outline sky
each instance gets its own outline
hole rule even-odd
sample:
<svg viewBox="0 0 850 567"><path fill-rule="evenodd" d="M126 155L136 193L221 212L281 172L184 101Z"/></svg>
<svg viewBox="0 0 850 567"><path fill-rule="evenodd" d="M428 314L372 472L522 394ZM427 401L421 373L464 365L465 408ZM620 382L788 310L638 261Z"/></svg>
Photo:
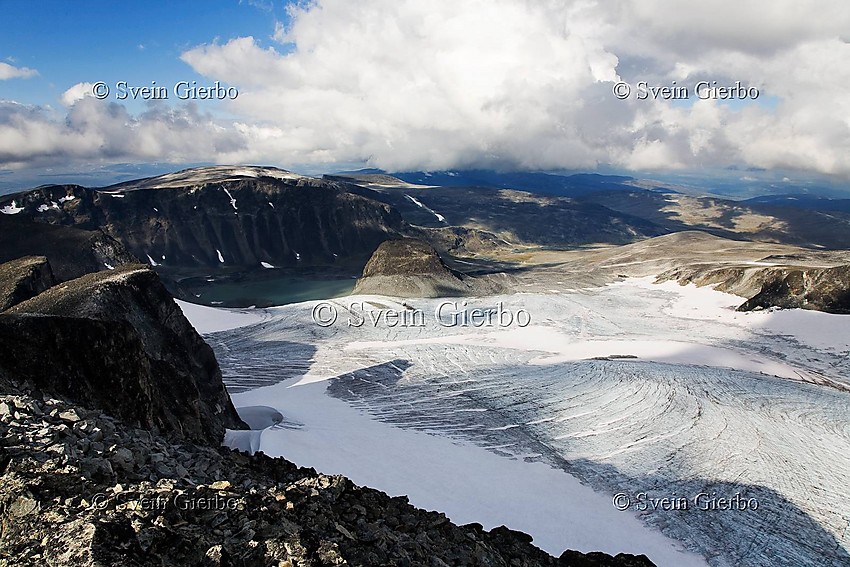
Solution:
<svg viewBox="0 0 850 567"><path fill-rule="evenodd" d="M718 0L711 2L659 0L320 0L309 1L239 0L164 2L0 0L0 188L36 179L106 174L129 177L199 164L265 164L307 173L369 167L393 171L487 168L505 170L667 172L780 171L796 179L815 177L850 183L850 4L844 0ZM745 88L730 99L697 97L699 81ZM189 85L224 87L223 100L206 100L178 87ZM156 101L128 88L155 87Z"/></svg>

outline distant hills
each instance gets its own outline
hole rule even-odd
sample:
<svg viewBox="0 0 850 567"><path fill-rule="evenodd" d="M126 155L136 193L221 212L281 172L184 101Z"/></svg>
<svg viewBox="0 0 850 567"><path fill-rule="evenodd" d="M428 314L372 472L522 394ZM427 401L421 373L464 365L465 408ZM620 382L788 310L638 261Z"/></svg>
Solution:
<svg viewBox="0 0 850 567"><path fill-rule="evenodd" d="M193 300L179 282L243 277L248 274L269 278L280 270L289 274L314 274L318 270L331 277L356 278L382 241L413 237L429 243L452 270L479 275L514 269L528 252L569 250L634 243L662 235L694 230L729 239L793 245L813 249L850 250L850 201L809 195L769 195L741 201L701 195L683 188L621 176L591 174L503 173L483 170L390 174L372 169L313 178L271 167L211 165L97 188L74 185L49 185L0 198L0 230L15 235L4 238L32 254L48 256L58 269L76 270L66 258L75 258L88 269L113 269L132 260L116 257L110 244L115 242L160 273L172 293ZM67 254L40 248L40 227L85 229L90 233L75 233L69 240L84 243Z"/></svg>
<svg viewBox="0 0 850 567"><path fill-rule="evenodd" d="M689 188L619 176L592 174L558 175L539 173L502 173L482 171L416 172L391 175L364 171L326 177L339 181L347 181L380 192L379 198L400 210L405 218L428 227L440 226L431 211L436 211L451 224L489 231L508 241L546 246L566 246L590 243L622 244L643 238L687 230L699 230L727 238L791 244L815 248L850 249L850 200L803 194L769 195L743 200L701 194Z"/></svg>

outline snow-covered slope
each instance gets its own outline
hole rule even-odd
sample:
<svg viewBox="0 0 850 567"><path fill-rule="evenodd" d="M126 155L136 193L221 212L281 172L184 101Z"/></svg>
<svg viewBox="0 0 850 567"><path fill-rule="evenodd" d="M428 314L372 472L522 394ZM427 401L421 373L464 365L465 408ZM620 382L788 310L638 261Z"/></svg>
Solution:
<svg viewBox="0 0 850 567"><path fill-rule="evenodd" d="M259 449L391 492L410 494L413 504L444 510L455 521L507 526L533 534L538 545L555 554L565 549L644 552L659 565L678 567L703 561L676 551L676 540L714 566L850 565L847 539L850 463L850 317L799 311L738 313L733 310L741 299L704 288L632 279L602 288L472 299L467 307L523 309L532 317L528 326L503 328L443 327L431 315L442 300L408 300L405 306L381 297L354 297L322 303L312 302L268 310L270 318L257 325L209 336L237 406L269 405L300 426L265 430ZM356 314L366 307L422 312L424 323L405 326L367 317L363 326L349 326L351 303ZM312 321L311 312L324 321L335 308L338 320L325 328Z"/></svg>
<svg viewBox="0 0 850 567"><path fill-rule="evenodd" d="M271 177L276 179L293 180L304 179L308 177L273 167L245 166L208 166L188 169L155 177L141 179L122 183L105 188L106 192L120 194L121 192L142 189L152 189L175 188L197 186L213 182L219 183L247 178Z"/></svg>

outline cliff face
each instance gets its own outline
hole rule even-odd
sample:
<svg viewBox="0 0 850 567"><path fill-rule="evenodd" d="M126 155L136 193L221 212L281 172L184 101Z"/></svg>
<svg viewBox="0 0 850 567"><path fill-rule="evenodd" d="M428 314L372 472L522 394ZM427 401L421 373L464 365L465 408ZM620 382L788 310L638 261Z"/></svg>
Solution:
<svg viewBox="0 0 850 567"><path fill-rule="evenodd" d="M28 381L37 388L101 408L132 423L177 435L188 440L219 444L226 428L244 428L224 388L219 368L212 351L190 325L153 272L145 267L136 265L92 274L54 286L0 314L0 370L8 380Z"/></svg>
<svg viewBox="0 0 850 567"><path fill-rule="evenodd" d="M380 242L399 232L405 226L400 215L390 206L346 191L343 185L282 172L250 168L233 172L233 168L200 168L196 170L96 190L73 185L44 187L0 199L0 206L14 205L17 215L47 223L102 230L143 261L181 269L225 267L239 269L260 269L261 262L280 267L333 265L340 259L366 259Z"/></svg>

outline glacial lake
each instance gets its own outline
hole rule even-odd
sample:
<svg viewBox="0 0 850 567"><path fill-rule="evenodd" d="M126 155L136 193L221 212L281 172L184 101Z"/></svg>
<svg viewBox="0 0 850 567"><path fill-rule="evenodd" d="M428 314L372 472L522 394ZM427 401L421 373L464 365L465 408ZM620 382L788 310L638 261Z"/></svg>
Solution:
<svg viewBox="0 0 850 567"><path fill-rule="evenodd" d="M356 282L355 277L308 277L288 275L276 275L271 277L266 276L259 279L247 278L236 281L231 279L197 278L182 281L180 285L183 292L182 296L195 303L224 307L248 307L253 306L262 307L277 306L313 300L329 299L345 296L351 293Z"/></svg>

